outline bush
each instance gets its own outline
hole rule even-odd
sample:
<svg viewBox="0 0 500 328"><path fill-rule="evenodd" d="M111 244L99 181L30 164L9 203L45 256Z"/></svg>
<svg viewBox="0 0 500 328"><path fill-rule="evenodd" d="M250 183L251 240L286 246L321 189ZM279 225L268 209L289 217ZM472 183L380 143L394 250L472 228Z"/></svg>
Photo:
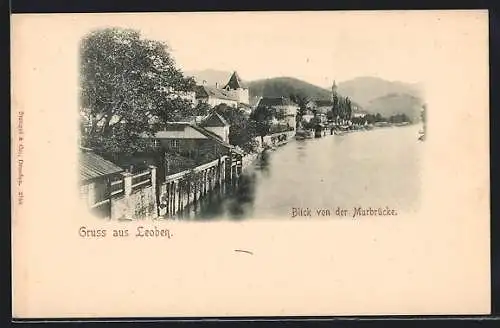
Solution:
<svg viewBox="0 0 500 328"><path fill-rule="evenodd" d="M276 124L278 125L271 125L269 133L271 134L280 133L284 132L293 131L293 127L288 126L290 125L280 124Z"/></svg>

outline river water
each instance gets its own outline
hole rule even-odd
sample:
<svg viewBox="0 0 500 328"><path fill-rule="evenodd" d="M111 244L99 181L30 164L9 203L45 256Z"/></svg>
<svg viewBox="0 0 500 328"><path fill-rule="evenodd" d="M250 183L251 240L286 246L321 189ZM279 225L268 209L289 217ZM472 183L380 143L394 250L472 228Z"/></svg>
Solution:
<svg viewBox="0 0 500 328"><path fill-rule="evenodd" d="M351 210L357 206L377 208L386 206L400 213L418 211L420 196L420 164L422 143L416 139L420 126L414 126L381 128L368 131L357 131L340 136L336 135L327 135L321 138L304 140L294 140L276 150L264 153L249 167L243 173L235 187L228 186L223 190L213 192L183 215L183 219L226 219L239 220L246 219L275 218L297 220L305 217L293 215L293 208L312 209L312 216L317 216L317 210L326 209L332 214L339 207Z"/></svg>

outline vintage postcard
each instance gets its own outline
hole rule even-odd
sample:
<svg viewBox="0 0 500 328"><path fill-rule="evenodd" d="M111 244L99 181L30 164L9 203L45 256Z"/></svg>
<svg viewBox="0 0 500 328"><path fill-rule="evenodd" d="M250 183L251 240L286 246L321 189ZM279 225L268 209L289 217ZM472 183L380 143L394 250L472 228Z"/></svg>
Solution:
<svg viewBox="0 0 500 328"><path fill-rule="evenodd" d="M18 318L289 316L484 314L490 313L488 11L324 11L320 12L250 12L99 14L29 14L12 16L12 155L13 317Z"/></svg>

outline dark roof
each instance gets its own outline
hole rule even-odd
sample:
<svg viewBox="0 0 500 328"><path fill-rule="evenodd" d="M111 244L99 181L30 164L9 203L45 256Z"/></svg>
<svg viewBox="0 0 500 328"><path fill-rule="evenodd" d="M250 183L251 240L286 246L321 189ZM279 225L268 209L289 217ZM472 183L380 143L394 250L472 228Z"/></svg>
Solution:
<svg viewBox="0 0 500 328"><path fill-rule="evenodd" d="M330 100L315 100L312 102L314 102L316 106L321 107L333 106L333 102Z"/></svg>
<svg viewBox="0 0 500 328"><path fill-rule="evenodd" d="M227 126L229 125L227 121L218 113L216 111L212 111L203 121L201 124L204 127L222 127Z"/></svg>
<svg viewBox="0 0 500 328"><path fill-rule="evenodd" d="M241 80L238 75L236 71L231 75L231 76L228 82L224 87L224 89L229 88L227 89L234 90L244 87L243 86L243 84L241 82Z"/></svg>
<svg viewBox="0 0 500 328"><path fill-rule="evenodd" d="M208 130L200 126L191 124L190 126L192 127L199 132L221 145L230 149L234 149L234 147L230 144L221 139L221 137L211 131Z"/></svg>
<svg viewBox="0 0 500 328"><path fill-rule="evenodd" d="M196 86L195 88L196 98L204 98L209 97L227 100L237 101L237 99L232 95L228 92L226 90L210 86Z"/></svg>
<svg viewBox="0 0 500 328"><path fill-rule="evenodd" d="M251 105L243 103L239 103L238 107L240 108L247 109L251 109L252 107Z"/></svg>
<svg viewBox="0 0 500 328"><path fill-rule="evenodd" d="M123 171L123 169L111 162L106 160L100 156L87 150L83 150L80 154L80 166L79 170L80 180L83 181L93 179L110 175L118 173Z"/></svg>
<svg viewBox="0 0 500 328"><path fill-rule="evenodd" d="M187 122L170 122L165 126L165 131L183 131L186 127L190 127L197 131L206 137L212 140L225 147L234 148L233 146L221 139L221 137L211 131L207 130L201 126ZM161 139L162 131L158 131L156 134L157 138ZM142 136L145 138L150 138L150 136L143 134Z"/></svg>
<svg viewBox="0 0 500 328"><path fill-rule="evenodd" d="M297 106L296 104L289 99L284 97L262 97L257 104L257 106L286 106L293 105Z"/></svg>

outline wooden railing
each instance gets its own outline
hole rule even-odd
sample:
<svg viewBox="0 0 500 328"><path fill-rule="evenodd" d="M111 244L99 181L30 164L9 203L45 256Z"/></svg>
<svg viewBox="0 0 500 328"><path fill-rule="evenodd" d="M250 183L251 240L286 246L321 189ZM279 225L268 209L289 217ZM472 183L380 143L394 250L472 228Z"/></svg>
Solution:
<svg viewBox="0 0 500 328"><path fill-rule="evenodd" d="M225 156L220 157L222 158L210 162L205 164L200 165L194 168L194 172L199 172L209 168L214 167L218 165L219 161L225 161L227 157ZM166 176L165 181L166 182L172 181L180 179L191 172L191 170L187 170Z"/></svg>
<svg viewBox="0 0 500 328"><path fill-rule="evenodd" d="M112 181L110 185L110 190L111 196L113 196L120 195L124 193L124 183L123 179L119 179L121 180Z"/></svg>
<svg viewBox="0 0 500 328"><path fill-rule="evenodd" d="M97 217L104 218L109 218L111 214L111 207L110 199L108 198L92 205L91 208L91 212L97 216Z"/></svg>
<svg viewBox="0 0 500 328"><path fill-rule="evenodd" d="M152 185L151 177L151 173L150 169L145 171L141 172L132 176L132 191Z"/></svg>

